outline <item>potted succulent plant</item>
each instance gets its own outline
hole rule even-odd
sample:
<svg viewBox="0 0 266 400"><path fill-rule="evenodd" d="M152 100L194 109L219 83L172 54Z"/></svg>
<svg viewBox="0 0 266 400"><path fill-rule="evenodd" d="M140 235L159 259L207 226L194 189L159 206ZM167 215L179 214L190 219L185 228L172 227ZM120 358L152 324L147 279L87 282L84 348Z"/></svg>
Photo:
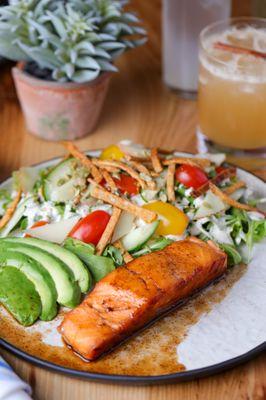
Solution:
<svg viewBox="0 0 266 400"><path fill-rule="evenodd" d="M13 75L18 95L25 117L28 130L43 138L51 140L72 139L82 137L93 130L97 122L107 90L111 74L118 70L112 62L127 49L135 47L145 42L144 29L138 25L139 21L135 15L124 11L125 1L95 0L11 0L9 5L0 8L0 55L12 60L20 62L13 69Z"/></svg>

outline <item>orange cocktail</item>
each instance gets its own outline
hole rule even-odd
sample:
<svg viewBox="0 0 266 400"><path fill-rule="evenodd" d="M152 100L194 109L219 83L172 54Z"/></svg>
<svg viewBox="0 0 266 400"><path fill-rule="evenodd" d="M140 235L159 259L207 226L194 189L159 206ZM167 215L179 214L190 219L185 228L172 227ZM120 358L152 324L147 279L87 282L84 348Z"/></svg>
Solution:
<svg viewBox="0 0 266 400"><path fill-rule="evenodd" d="M243 18L229 20L225 22L218 22L206 28L202 33L200 39L199 107L199 122L200 132L209 139L219 145L236 149L243 149L247 150L262 149L266 147L266 19Z"/></svg>

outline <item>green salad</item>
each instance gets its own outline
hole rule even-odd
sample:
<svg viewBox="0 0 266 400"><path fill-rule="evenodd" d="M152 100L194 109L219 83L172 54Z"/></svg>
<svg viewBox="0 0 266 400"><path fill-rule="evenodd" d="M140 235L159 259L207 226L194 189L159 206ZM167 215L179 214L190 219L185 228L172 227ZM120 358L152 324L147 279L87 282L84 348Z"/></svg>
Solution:
<svg viewBox="0 0 266 400"><path fill-rule="evenodd" d="M227 254L229 266L251 261L254 245L266 237L266 222L263 208L265 199L256 197L252 190L239 178L237 169L224 163L224 154L191 156L154 149L150 150L125 140L105 149L100 153L90 157L81 152L70 142L64 143L68 153L65 158L44 168L36 167L24 167L14 173L11 183L2 186L0 190L0 301L19 323L31 326L38 318L48 322L57 315L60 306L71 308L76 307L96 283L121 265L152 252L162 250L171 243L193 235L205 241L211 240ZM13 289L21 279L23 285L17 292Z"/></svg>

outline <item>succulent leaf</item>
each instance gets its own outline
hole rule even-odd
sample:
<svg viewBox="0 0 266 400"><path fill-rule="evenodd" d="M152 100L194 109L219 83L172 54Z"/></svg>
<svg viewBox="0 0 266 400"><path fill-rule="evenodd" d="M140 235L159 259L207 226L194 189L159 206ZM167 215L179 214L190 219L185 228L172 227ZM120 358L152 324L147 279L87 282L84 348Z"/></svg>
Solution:
<svg viewBox="0 0 266 400"><path fill-rule="evenodd" d="M126 50L140 45L145 42L145 31L139 24L139 20L134 13L124 12L123 8L127 1L120 0L10 0L9 5L0 7L0 55L15 61L33 62L41 78L45 75L39 69L47 69L51 78L60 82L74 81L79 83L93 80L103 71L116 72L117 69L112 62Z"/></svg>

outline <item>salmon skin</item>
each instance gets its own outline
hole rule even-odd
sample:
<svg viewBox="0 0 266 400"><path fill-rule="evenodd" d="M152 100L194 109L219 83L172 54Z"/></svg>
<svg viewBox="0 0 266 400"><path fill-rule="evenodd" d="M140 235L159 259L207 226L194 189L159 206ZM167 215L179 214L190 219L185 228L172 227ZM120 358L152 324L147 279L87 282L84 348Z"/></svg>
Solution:
<svg viewBox="0 0 266 400"><path fill-rule="evenodd" d="M91 361L96 359L104 353L171 307L190 296L195 292L223 274L227 267L227 255L212 243L206 243L198 239L191 237L174 243L161 250L142 256L115 270L97 283L94 289L78 307L66 314L59 329L66 343L71 346L73 350L84 358Z"/></svg>

